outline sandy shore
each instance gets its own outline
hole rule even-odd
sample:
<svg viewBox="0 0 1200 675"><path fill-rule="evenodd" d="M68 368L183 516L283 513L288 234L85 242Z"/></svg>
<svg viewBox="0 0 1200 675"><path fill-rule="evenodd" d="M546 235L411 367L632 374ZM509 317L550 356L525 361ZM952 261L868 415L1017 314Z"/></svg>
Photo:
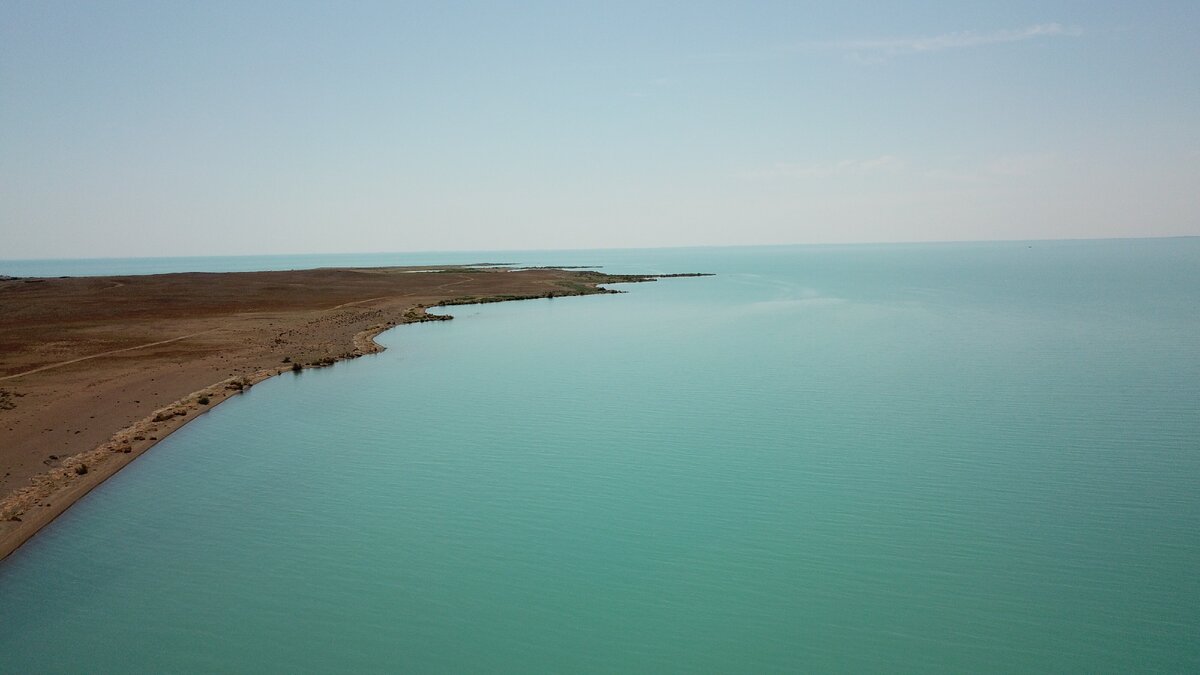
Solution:
<svg viewBox="0 0 1200 675"><path fill-rule="evenodd" d="M613 292L599 287L603 283L650 281L656 276L608 275L570 269L442 268L370 268L210 274L192 273L159 275L0 280L0 432L0 558L5 557L82 496L191 419L268 377L381 350L372 337L397 324L448 318L427 315L425 307Z"/></svg>

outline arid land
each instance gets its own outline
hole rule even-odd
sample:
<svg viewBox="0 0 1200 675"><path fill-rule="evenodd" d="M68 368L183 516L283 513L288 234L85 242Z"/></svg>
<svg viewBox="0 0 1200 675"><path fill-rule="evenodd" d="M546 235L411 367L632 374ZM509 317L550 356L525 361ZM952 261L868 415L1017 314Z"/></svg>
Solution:
<svg viewBox="0 0 1200 675"><path fill-rule="evenodd" d="M222 401L271 376L332 363L381 350L372 337L397 324L450 318L424 312L432 306L618 292L598 284L651 281L658 276L610 275L590 271L458 266L441 268L369 268L233 273L190 273L130 276L0 279L0 559L8 555L70 505L174 430Z"/></svg>

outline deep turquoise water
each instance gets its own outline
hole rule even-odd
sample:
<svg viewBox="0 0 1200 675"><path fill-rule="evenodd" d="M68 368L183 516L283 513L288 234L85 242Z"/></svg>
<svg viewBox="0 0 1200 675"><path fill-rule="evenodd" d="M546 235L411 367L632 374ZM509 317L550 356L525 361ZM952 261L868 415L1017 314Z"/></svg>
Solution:
<svg viewBox="0 0 1200 675"><path fill-rule="evenodd" d="M712 271L719 276L626 286L628 294L451 308L457 321L401 327L380 338L390 349L380 355L268 381L190 424L96 491L0 566L0 672L380 671L399 672L1196 672L1200 663L1200 239L582 252L506 254L507 261L605 265L610 271Z"/></svg>

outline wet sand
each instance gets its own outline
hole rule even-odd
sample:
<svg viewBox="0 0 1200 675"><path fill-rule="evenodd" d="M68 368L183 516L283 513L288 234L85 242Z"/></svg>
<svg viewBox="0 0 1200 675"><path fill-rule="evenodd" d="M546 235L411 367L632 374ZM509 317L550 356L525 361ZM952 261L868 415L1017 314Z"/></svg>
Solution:
<svg viewBox="0 0 1200 675"><path fill-rule="evenodd" d="M616 292L598 284L655 280L656 276L612 275L576 270L449 267L445 268L363 268L215 274L208 273L0 280L0 459L0 558L5 557L85 494L191 419L268 377L380 351L372 337L396 324L445 319L424 313L431 306Z"/></svg>

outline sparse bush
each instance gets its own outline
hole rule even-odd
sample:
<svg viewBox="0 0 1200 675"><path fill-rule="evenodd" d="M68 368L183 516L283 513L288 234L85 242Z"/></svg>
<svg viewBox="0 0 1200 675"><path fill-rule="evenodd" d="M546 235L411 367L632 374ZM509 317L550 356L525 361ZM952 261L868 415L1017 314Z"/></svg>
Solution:
<svg viewBox="0 0 1200 675"><path fill-rule="evenodd" d="M303 366L299 363L293 363L292 366L292 371L298 373L303 369Z"/></svg>
<svg viewBox="0 0 1200 675"><path fill-rule="evenodd" d="M209 405L210 401L209 397L207 396L202 396L198 399L198 403L201 405Z"/></svg>
<svg viewBox="0 0 1200 675"><path fill-rule="evenodd" d="M77 475L84 475L88 473L88 468L86 464L82 464L77 465L74 470Z"/></svg>

